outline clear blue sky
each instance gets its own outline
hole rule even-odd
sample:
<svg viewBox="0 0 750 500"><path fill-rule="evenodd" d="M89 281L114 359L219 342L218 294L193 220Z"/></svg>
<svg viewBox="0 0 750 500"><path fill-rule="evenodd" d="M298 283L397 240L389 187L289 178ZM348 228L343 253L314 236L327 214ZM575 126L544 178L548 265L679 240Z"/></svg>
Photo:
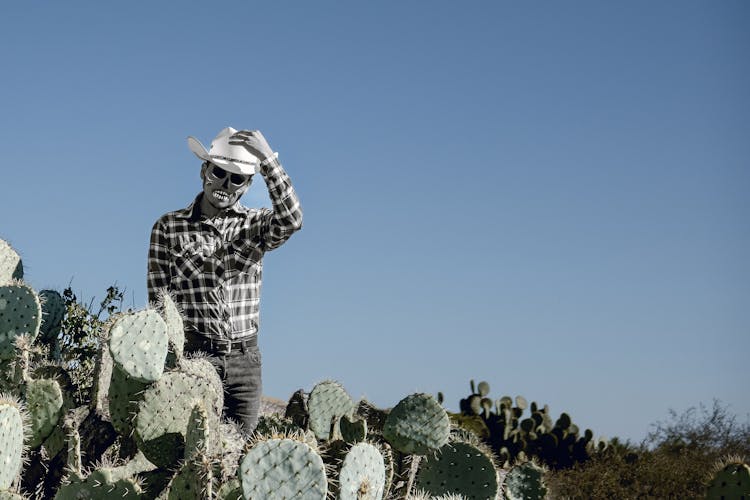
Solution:
<svg viewBox="0 0 750 500"><path fill-rule="evenodd" d="M0 139L4 153L0 189L0 237L9 240L24 258L28 280L36 289L73 287L82 298L101 297L112 282L127 290L127 306L144 307L146 259L150 227L162 213L186 206L200 190L199 163L184 142L192 134L207 144L224 126L261 129L276 150L302 201L305 226L285 246L265 256L260 338L264 356L265 394L284 398L327 377L341 381L355 399L365 395L380 406L392 406L412 391L445 392L448 408L456 409L470 378L490 381L493 397L519 394L571 414L575 422L599 434L641 440L654 421L717 397L744 421L749 413L750 295L750 5L746 2L434 2L121 2L105 6L92 2L16 2L4 4L0 21ZM260 179L242 200L248 206L270 205Z"/></svg>

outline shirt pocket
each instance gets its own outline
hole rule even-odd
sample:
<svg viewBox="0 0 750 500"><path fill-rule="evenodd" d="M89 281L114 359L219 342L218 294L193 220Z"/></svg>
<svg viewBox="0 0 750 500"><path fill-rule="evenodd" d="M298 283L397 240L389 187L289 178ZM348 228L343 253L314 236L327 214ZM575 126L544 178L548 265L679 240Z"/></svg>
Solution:
<svg viewBox="0 0 750 500"><path fill-rule="evenodd" d="M203 246L200 241L191 241L186 239L177 242L177 246L173 250L173 261L175 268L175 275L177 279L186 280L192 280L198 277L202 272L204 265L204 251Z"/></svg>
<svg viewBox="0 0 750 500"><path fill-rule="evenodd" d="M230 272L232 277L244 275L253 276L259 274L262 268L262 263L263 251L251 241L247 240L231 242L228 263Z"/></svg>

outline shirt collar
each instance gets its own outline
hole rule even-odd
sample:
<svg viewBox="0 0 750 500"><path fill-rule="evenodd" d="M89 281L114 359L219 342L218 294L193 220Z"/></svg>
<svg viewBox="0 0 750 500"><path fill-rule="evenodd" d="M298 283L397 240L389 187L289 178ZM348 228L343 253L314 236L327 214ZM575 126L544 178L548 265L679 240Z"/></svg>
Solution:
<svg viewBox="0 0 750 500"><path fill-rule="evenodd" d="M176 211L176 217L187 219L194 222L200 220L201 216L200 207L201 200L203 196L203 192L200 192L195 198L186 208ZM225 209L219 213L233 213L241 215L248 213L248 208L241 205L238 200L232 206Z"/></svg>

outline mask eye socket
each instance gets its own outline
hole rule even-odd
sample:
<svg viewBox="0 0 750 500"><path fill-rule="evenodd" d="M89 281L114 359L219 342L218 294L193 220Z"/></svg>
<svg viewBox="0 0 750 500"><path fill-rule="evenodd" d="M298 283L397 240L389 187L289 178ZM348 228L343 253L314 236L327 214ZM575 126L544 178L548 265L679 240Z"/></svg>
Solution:
<svg viewBox="0 0 750 500"><path fill-rule="evenodd" d="M210 173L214 178L219 179L223 179L226 177L227 173L226 171L219 167L215 165L211 164L210 169Z"/></svg>
<svg viewBox="0 0 750 500"><path fill-rule="evenodd" d="M245 176L238 174L231 174L230 179L231 182L236 185L241 185L245 183L248 178Z"/></svg>

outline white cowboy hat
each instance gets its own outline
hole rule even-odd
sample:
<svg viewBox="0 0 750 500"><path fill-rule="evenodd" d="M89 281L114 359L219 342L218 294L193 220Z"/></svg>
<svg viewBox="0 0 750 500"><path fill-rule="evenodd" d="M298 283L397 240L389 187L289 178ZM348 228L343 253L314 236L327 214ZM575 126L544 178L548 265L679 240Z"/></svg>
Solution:
<svg viewBox="0 0 750 500"><path fill-rule="evenodd" d="M210 151L205 148L195 137L189 136L187 139L190 150L198 157L203 160L208 161L219 166L230 173L236 173L244 175L252 175L258 173L260 169L260 160L246 149L242 146L234 145L229 145L229 138L238 131L231 127L226 127L218 133L211 143Z"/></svg>

